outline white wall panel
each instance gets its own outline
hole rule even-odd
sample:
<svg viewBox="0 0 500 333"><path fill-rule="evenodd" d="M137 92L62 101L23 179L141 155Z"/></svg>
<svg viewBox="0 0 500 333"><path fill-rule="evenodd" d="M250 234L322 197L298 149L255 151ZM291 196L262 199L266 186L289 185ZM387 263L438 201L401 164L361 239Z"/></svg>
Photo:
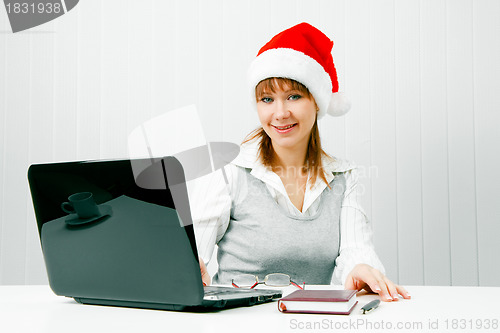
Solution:
<svg viewBox="0 0 500 333"><path fill-rule="evenodd" d="M234 112L243 111L239 116L238 124L241 125L240 129L242 133L238 134L236 130L233 136L234 141L226 137L225 140L238 143L251 131L260 126L256 112L254 108L250 106L248 97L251 93L246 82L246 71L251 62L256 56L259 50L274 34L280 31L271 28L271 23L274 13L267 9L271 2L264 0L258 0L254 1L247 1L247 7L240 7L240 11L245 11L247 19L246 22L246 31L245 36L247 45L245 45L246 53L241 61L248 67L242 70L241 77L244 81L242 85L244 89L244 98L237 105ZM224 122L226 125L229 121L224 114ZM295 7L293 1L290 1L291 7ZM225 44L225 49L230 46ZM225 43L227 40L223 34ZM227 16L229 13L224 12ZM224 91L223 94L227 96Z"/></svg>
<svg viewBox="0 0 500 333"><path fill-rule="evenodd" d="M346 42L346 24L345 5L344 1L321 1L319 7L320 7L319 14L320 15L318 27L333 40L334 44L332 54L337 72L339 84L339 90L344 92L350 99L353 103L351 93L345 84L346 80L345 76ZM319 127L322 140L322 144L326 152L339 158L346 158L346 141L345 137L346 133L345 122L346 124L346 117L323 117L319 123Z"/></svg>
<svg viewBox="0 0 500 333"><path fill-rule="evenodd" d="M204 127L205 136L207 141L222 141L222 135L224 127L224 120L222 112L222 103L224 96L223 87L223 69L224 65L223 58L223 4L222 0L208 2L200 0L198 14L199 20L198 31L199 35L198 42L199 46L198 59L199 76L198 91L199 100L198 109L202 123ZM235 106L234 113L238 109Z"/></svg>
<svg viewBox="0 0 500 333"><path fill-rule="evenodd" d="M54 148L55 144L54 137L54 114L55 106L54 102L55 68L55 39L54 26L51 21L46 28L47 32L40 33L35 36L31 36L30 63L31 74L29 83L32 106L30 111L28 128L29 134L29 163L41 163L54 161ZM27 218L26 223L27 233L26 256L26 273L25 284L47 283L45 268L42 255L39 235L30 194L26 192L27 200L26 199ZM22 178L16 181L25 181L25 177ZM23 223L19 219L18 223Z"/></svg>
<svg viewBox="0 0 500 333"><path fill-rule="evenodd" d="M278 0L274 0L276 1L268 2L268 6L271 13L271 19L265 17L267 23L269 27L268 34L270 34L267 39L266 42L277 33L291 26L292 26L298 22L302 22L304 15L307 15L301 5L296 1ZM260 20L259 15L252 17L258 21ZM245 25L242 29L247 29ZM315 5L311 4L313 6Z"/></svg>
<svg viewBox="0 0 500 333"><path fill-rule="evenodd" d="M0 284L7 284L24 283L26 271L26 253L27 189L26 173L29 157L29 125L29 116L32 105L31 101L30 80L30 60L31 34L22 33L16 36L7 35L5 44L6 54L6 67L3 74L7 83L4 90L5 122L3 136L4 152L3 156L4 164L2 181L3 197L4 202L1 213L0 256Z"/></svg>
<svg viewBox="0 0 500 333"><path fill-rule="evenodd" d="M177 14L175 10L176 1L153 0L153 12L151 20L154 24L151 33L154 37L152 41L153 45L151 51L152 55L152 109L154 116L160 115L174 108L175 102L175 90L176 82L174 77L176 64L173 51L176 47L175 40L175 31L177 23ZM143 65L148 67L148 63Z"/></svg>
<svg viewBox="0 0 500 333"><path fill-rule="evenodd" d="M399 277L401 283L412 284L424 284L424 264L422 230L422 186L421 147L420 64L420 1L413 1L401 2L395 1L395 73L396 95L396 126L397 200L398 227Z"/></svg>
<svg viewBox="0 0 500 333"><path fill-rule="evenodd" d="M128 2L113 0L101 2L102 15L101 20L101 66L102 70L100 83L101 95L100 139L100 154L102 158L118 158L127 156L128 117L130 105L130 98L128 91L130 77L129 72L129 41L130 37L128 33L130 24L139 24L130 21ZM141 67L134 63L134 69ZM74 10L78 10L77 6Z"/></svg>
<svg viewBox="0 0 500 333"><path fill-rule="evenodd" d="M199 1L186 1L176 0L175 5L176 23L174 32L174 44L169 47L169 51L173 53L174 69L174 99L176 108L191 104L196 104L198 101L199 61L198 63L199 41L197 25L198 27Z"/></svg>
<svg viewBox="0 0 500 333"><path fill-rule="evenodd" d="M500 159L498 155L498 146L500 142L500 132L497 127L500 122L499 108L500 104L500 62L500 54L500 1L475 1L473 9L474 59L474 111L476 166L476 192L479 268L479 284L487 286L498 285L500 279L498 253L498 240L500 233L500 213L498 209L500 202L500 196L498 192L500 188L500 178L498 174L500 167Z"/></svg>
<svg viewBox="0 0 500 333"><path fill-rule="evenodd" d="M285 28L295 25L298 22L307 22L313 25L324 32L324 27L321 23L321 14L322 10L328 10L324 7L325 3L324 1L312 1L308 2L300 1L295 1L295 8L296 10L295 15L290 15L285 11L285 15L279 20L286 25ZM286 8L286 4L284 4L279 8ZM293 2L288 1L288 5L290 6ZM297 18L294 21L294 16Z"/></svg>
<svg viewBox="0 0 500 333"><path fill-rule="evenodd" d="M129 96L129 100L127 116L127 135L134 129L146 121L152 118L153 113L152 106L152 73L154 69L152 59L153 52L152 51L153 39L156 35L152 33L153 31L153 2L144 2L130 1L128 4L128 20L130 23L127 28L128 44L127 52L128 56L127 72L128 76L127 96ZM196 78L192 79L196 82Z"/></svg>
<svg viewBox="0 0 500 333"><path fill-rule="evenodd" d="M9 27L6 13L0 13L0 29L3 33L0 34L0 252L2 248L2 242L4 231L4 216L3 211L6 204L5 193L5 188L4 184L5 180L5 172L7 148L5 144L5 136L7 125L6 123L7 119L7 101L6 97L8 93L7 69L8 65L7 50L8 43L7 42L9 37L7 33ZM3 264L3 259L0 254L0 268ZM1 268L0 271L0 283L2 283L1 276Z"/></svg>
<svg viewBox="0 0 500 333"><path fill-rule="evenodd" d="M79 55L78 44L78 16L72 11L57 20L52 21L54 28L54 53L53 57L55 65L54 68L54 80L53 84L54 94L54 158L61 161L78 160L78 141L81 131L87 129L82 129L78 124L77 100L78 98L78 59Z"/></svg>
<svg viewBox="0 0 500 333"><path fill-rule="evenodd" d="M77 97L77 153L78 159L97 159L100 157L101 127L101 104L102 96L106 91L101 90L101 79L102 75L101 58L101 34L102 30L101 21L101 6L100 2L94 1L87 1L79 4L75 11L69 11L74 16L70 19L78 22L76 42L77 41Z"/></svg>
<svg viewBox="0 0 500 333"><path fill-rule="evenodd" d="M376 5L370 3L370 90L369 94L371 114L371 166L375 168L370 178L372 183L372 221L374 228L374 241L377 252L385 267L387 276L397 282L399 281L398 272L398 234L396 168L396 120L395 97L395 48L394 43L395 33L394 28L395 22L393 0L378 1Z"/></svg>
<svg viewBox="0 0 500 333"><path fill-rule="evenodd" d="M358 0L346 2L346 16L350 18L346 23L345 39L346 55L345 69L349 75L344 79L351 99L355 101L355 105L345 117L346 127L346 158L353 161L359 165L360 184L359 189L359 199L362 206L369 216L371 216L371 184L368 171L371 164L371 132L370 83L370 7L369 0Z"/></svg>
<svg viewBox="0 0 500 333"><path fill-rule="evenodd" d="M53 25L49 25L52 31L37 34L36 37L31 36L31 47L29 53L29 67L31 71L29 86L30 98L32 102L32 107L30 111L29 126L29 150L31 163L40 163L54 161L54 148L57 143L55 140L55 110L56 110L54 89L57 64L56 63L56 36ZM73 152L76 149L72 147Z"/></svg>
<svg viewBox="0 0 500 333"><path fill-rule="evenodd" d="M420 29L421 33L420 44L420 63L421 93L420 97L421 117L421 138L422 196L422 207L424 266L424 283L428 285L449 285L451 281L450 258L450 237L448 179L448 137L446 85L447 80L446 65L446 4L445 0L421 3Z"/></svg>
<svg viewBox="0 0 500 333"><path fill-rule="evenodd" d="M450 217L451 263L452 285L478 285L478 253L476 207L476 189L474 107L473 24L472 10L473 0L462 0L458 1L447 1L447 38L447 83L448 145L449 173L449 211Z"/></svg>
<svg viewBox="0 0 500 333"><path fill-rule="evenodd" d="M257 53L258 49L254 53L248 50L247 46L249 37L247 31L256 25L266 25L267 16L262 17L244 14L250 5L249 1L245 2L224 1L222 24L223 47L222 52L223 65L222 70L223 76L222 87L222 119L223 124L222 133L222 139L229 142L240 143L248 133L257 126L256 112L249 107L249 94L246 83L246 75L248 66ZM273 3L267 3L263 6L258 7L258 3L252 2L251 6L256 6L259 12L270 10L274 14L271 9ZM264 36L269 34L269 30L265 31Z"/></svg>

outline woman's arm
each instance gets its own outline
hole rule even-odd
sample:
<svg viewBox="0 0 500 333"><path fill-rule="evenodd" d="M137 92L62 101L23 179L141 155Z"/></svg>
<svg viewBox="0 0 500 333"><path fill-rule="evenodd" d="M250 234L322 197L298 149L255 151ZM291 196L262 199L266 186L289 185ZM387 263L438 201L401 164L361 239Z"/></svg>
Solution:
<svg viewBox="0 0 500 333"><path fill-rule="evenodd" d="M334 277L337 283L344 284L345 289L366 289L380 294L383 300L390 300L397 299L397 293L400 292L405 298L409 298L405 289L395 285L385 276L385 270L374 249L372 238L373 234L371 223L358 202L357 194L358 184L358 175L356 169L351 169L345 173L346 179L346 189L341 211L340 220L340 227L341 239L339 255L336 261L336 268L334 272ZM388 299L389 295L395 296Z"/></svg>
<svg viewBox="0 0 500 333"><path fill-rule="evenodd" d="M206 266L202 258L200 256L199 259L200 269L202 281L204 286L207 286L211 284L211 278L209 274Z"/></svg>
<svg viewBox="0 0 500 333"><path fill-rule="evenodd" d="M196 242L200 261L200 268L204 267L206 272L206 265L210 261L215 245L223 236L228 226L231 206L231 198L230 196L231 186L226 183L221 170L217 170L216 172L189 182L187 184ZM226 173L229 181L233 181L233 174L227 166Z"/></svg>

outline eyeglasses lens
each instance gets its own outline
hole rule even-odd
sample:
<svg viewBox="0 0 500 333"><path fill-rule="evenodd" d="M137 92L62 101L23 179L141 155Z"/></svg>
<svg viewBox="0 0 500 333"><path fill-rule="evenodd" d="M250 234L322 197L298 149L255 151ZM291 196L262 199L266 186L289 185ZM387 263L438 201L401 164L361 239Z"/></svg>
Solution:
<svg viewBox="0 0 500 333"><path fill-rule="evenodd" d="M233 279L233 283L237 285L238 287L243 288L249 288L253 286L257 281L256 282L256 277L252 275L238 275Z"/></svg>
<svg viewBox="0 0 500 333"><path fill-rule="evenodd" d="M290 283L290 278L288 275L279 273L273 273L275 274L271 274L267 275L266 284L266 285L271 286L288 286Z"/></svg>

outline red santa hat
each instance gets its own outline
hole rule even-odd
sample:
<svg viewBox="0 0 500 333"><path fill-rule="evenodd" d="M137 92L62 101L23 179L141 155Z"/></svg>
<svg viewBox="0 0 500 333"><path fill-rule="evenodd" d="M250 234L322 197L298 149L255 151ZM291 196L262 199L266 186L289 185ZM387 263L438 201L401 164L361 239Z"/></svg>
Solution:
<svg viewBox="0 0 500 333"><path fill-rule="evenodd" d="M259 50L257 57L253 60L248 71L248 80L252 98L255 104L255 88L261 80L273 77L279 77L292 79L305 85L313 96L319 108L318 115L318 120L327 113L333 116L342 116L350 110L350 102L346 96L339 91L338 79L331 52L334 43L322 32L308 23L301 23L283 31L275 36Z"/></svg>

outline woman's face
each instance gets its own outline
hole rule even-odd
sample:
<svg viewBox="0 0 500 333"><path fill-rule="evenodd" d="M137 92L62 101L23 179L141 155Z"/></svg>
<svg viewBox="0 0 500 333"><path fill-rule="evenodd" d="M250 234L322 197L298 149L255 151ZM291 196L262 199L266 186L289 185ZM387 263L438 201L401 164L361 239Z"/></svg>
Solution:
<svg viewBox="0 0 500 333"><path fill-rule="evenodd" d="M306 148L309 141L311 130L316 120L317 108L316 104L313 98L306 95L298 90L293 90L291 86L285 85L283 89L275 89L276 93L270 92L264 93L257 102L257 108L259 119L264 130L271 139L274 147L279 147L287 149L294 148Z"/></svg>

